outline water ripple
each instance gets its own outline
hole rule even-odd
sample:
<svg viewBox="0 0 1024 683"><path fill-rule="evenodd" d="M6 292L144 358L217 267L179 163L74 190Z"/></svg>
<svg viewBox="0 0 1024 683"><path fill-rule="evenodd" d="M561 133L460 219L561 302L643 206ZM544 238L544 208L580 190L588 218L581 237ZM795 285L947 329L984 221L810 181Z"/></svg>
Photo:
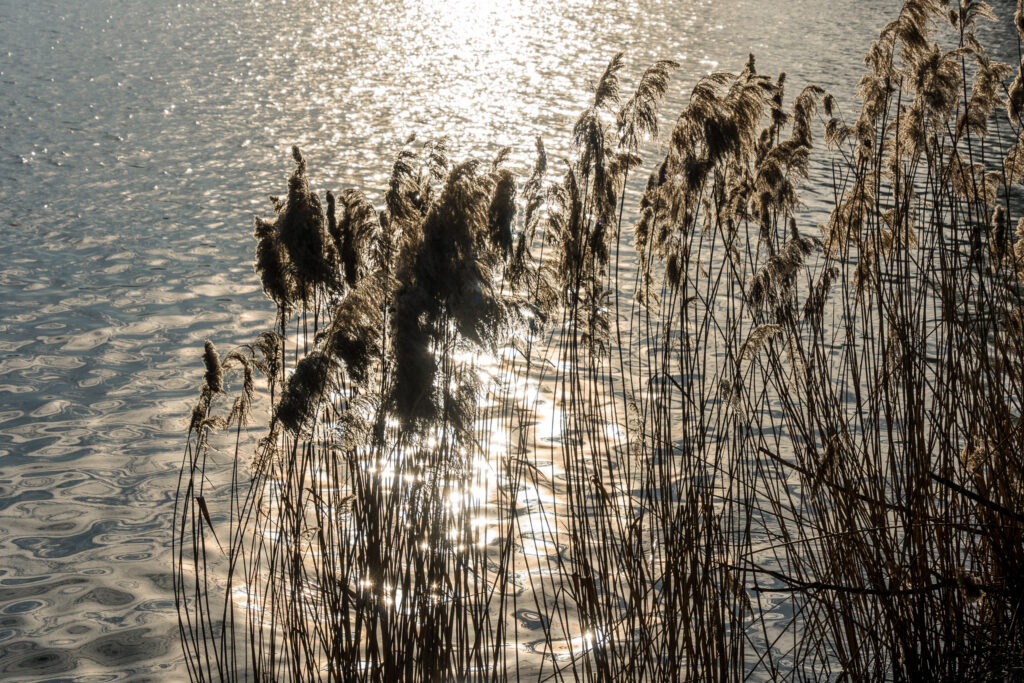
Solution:
<svg viewBox="0 0 1024 683"><path fill-rule="evenodd" d="M696 79L712 68L738 69L753 50L763 74L787 69L791 84L815 79L850 105L863 53L893 4L882 0L685 2L568 0L558 3L521 0L500 4L463 0L399 3L371 0L266 3L255 0L98 0L86 3L43 1L0 3L0 233L5 261L0 271L0 601L0 680L180 680L184 677L170 587L169 521L186 417L201 379L200 356L206 337L225 349L249 340L271 323L272 312L252 271L251 214L269 210L264 196L282 191L289 168L287 145L305 147L316 191L354 185L378 192L399 143L412 131L428 136L450 134L458 156L493 155L502 144L513 144L513 163L524 169L531 161L534 135L543 134L553 162L569 152L566 129L589 96L590 86L612 54L625 49L632 78L652 60L671 56L683 62L665 110L677 113ZM811 187L804 196L812 211L830 198ZM520 613L523 628L537 631L536 614ZM1011 2L996 2L998 12L1012 12Z"/></svg>

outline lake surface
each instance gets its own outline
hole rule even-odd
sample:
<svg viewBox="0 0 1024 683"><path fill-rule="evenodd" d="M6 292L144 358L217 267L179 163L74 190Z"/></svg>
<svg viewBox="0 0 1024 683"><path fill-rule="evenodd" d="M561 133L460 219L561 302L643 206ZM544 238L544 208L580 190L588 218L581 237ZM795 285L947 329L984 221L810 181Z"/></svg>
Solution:
<svg viewBox="0 0 1024 683"><path fill-rule="evenodd" d="M266 195L284 192L292 143L304 148L313 185L321 190L358 186L379 201L392 156L411 132L426 138L449 135L456 157L490 156L507 143L523 168L531 161L534 137L542 134L554 161L567 154L570 127L611 55L626 51L626 90L643 68L660 57L681 61L665 108L667 128L698 77L712 70L738 71L753 51L760 73L788 72L789 100L805 83L816 82L834 93L850 113L864 52L899 3L856 0L617 2L523 0L495 3L472 0L327 0L279 3L234 0L170 3L151 0L0 0L0 588L0 679L7 681L179 680L184 676L171 583L171 514L187 419L202 379L202 340L210 338L223 350L250 340L274 321L252 268L251 214L270 214ZM1008 22L992 30L998 57L1016 62L1016 38ZM1006 18L1015 5L1004 0L993 5ZM815 187L803 194L813 204Z"/></svg>

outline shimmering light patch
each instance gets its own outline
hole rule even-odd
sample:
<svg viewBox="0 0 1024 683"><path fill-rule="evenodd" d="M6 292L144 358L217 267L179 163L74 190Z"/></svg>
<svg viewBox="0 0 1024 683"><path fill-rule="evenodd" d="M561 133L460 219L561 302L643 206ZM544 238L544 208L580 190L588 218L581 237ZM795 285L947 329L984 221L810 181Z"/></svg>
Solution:
<svg viewBox="0 0 1024 683"><path fill-rule="evenodd" d="M593 647L597 639L592 631L587 631L582 634L565 640L561 639L554 639L542 648L535 645L523 648L531 651L548 655L560 662L568 661L580 656Z"/></svg>
<svg viewBox="0 0 1024 683"><path fill-rule="evenodd" d="M231 597L235 605L239 608L243 610L256 612L261 610L261 603L259 595L250 588L249 584L237 584L231 588Z"/></svg>
<svg viewBox="0 0 1024 683"><path fill-rule="evenodd" d="M540 400L536 404L536 412L539 420L536 428L539 439L543 442L548 443L557 443L563 438L564 430L565 414L554 405L552 401Z"/></svg>
<svg viewBox="0 0 1024 683"><path fill-rule="evenodd" d="M609 439L616 440L624 438L625 432L620 425L613 423L606 423L604 427L604 433Z"/></svg>

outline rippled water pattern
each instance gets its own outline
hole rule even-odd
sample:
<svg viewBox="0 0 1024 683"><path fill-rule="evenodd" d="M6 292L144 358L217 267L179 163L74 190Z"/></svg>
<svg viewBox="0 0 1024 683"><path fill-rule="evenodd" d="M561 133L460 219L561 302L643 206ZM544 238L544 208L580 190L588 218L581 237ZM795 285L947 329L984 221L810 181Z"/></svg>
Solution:
<svg viewBox="0 0 1024 683"><path fill-rule="evenodd" d="M612 54L624 49L633 76L655 59L670 57L682 62L666 111L678 112L696 78L710 70L740 68L751 51L765 74L786 69L794 89L813 79L850 105L864 50L897 3L873 0L615 2L528 0L490 3L476 0L248 2L237 0L172 3L153 0L0 0L0 499L0 679L6 681L178 680L184 676L170 584L170 517L187 415L201 379L200 352L205 337L225 348L249 340L273 321L251 268L250 214L269 211L264 196L282 191L291 164L285 148L296 142L305 148L314 184L321 190L357 185L377 196L393 155L408 134L450 135L457 156L490 155L509 143L519 164L529 163L534 135L544 134L553 160L567 152L568 127Z"/></svg>

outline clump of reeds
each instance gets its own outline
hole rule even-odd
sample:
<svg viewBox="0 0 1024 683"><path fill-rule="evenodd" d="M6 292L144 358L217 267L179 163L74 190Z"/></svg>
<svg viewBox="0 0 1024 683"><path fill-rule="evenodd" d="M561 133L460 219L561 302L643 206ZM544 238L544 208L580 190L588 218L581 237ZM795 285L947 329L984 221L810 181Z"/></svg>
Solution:
<svg viewBox="0 0 1024 683"><path fill-rule="evenodd" d="M521 183L502 150L493 161L452 163L446 143L405 144L378 206L355 189L317 197L298 149L286 198L273 200L274 218L256 220L256 270L278 311L273 330L223 358L206 342L204 381L191 419L175 515L176 594L190 676L195 680L670 680L695 679L1012 680L1024 672L1024 377L1024 222L1012 187L1024 178L1021 75L989 57L977 37L977 22L994 18L986 3L910 0L883 30L867 57L859 111L846 118L834 96L808 85L787 106L785 76L759 75L753 55L739 73L715 73L697 82L634 213L625 212L625 189L644 140L658 132L658 108L676 64L661 61L644 72L632 96L622 96L623 56L613 57L572 131L572 154L553 183L542 143L531 175ZM837 202L819 218L800 205L800 186L811 181L831 186ZM211 440L224 427L233 430L234 456L228 477ZM552 551L528 557L523 548L537 541L539 518ZM247 419L255 402L267 410L255 444ZM523 382L549 396L554 412L547 420ZM487 487L474 478L482 461L497 475ZM255 372L268 380L259 397Z"/></svg>

